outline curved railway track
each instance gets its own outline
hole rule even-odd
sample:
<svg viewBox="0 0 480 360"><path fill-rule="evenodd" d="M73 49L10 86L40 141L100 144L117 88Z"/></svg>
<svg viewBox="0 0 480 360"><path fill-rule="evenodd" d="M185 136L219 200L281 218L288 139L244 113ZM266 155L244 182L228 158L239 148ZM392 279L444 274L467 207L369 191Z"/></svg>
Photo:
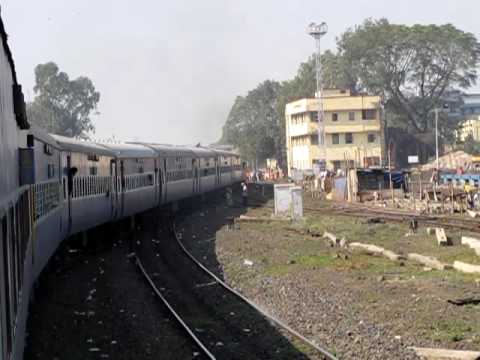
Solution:
<svg viewBox="0 0 480 360"><path fill-rule="evenodd" d="M188 335L195 343L207 358L212 360L216 359L215 357L202 342L195 334L193 330L184 322L180 315L176 312L174 308L162 294L162 293L156 285L151 276L147 272L138 256L135 256L136 264L139 268L144 277L147 281L157 296L176 320L186 332Z"/></svg>
<svg viewBox="0 0 480 360"><path fill-rule="evenodd" d="M296 350L284 337L279 334L269 338L268 331L277 333L280 328L310 347L313 352L318 355L314 358L337 360L329 351L320 347L287 325L267 313L222 280L208 269L189 252L184 245L172 221L170 231L172 241L161 241L152 239L152 248L138 251L146 256L139 255L136 259L136 264L156 295L196 345L206 359L264 359L268 358L285 359L307 359L307 357ZM239 316L247 307L250 315ZM169 248L160 250L160 245ZM187 262L191 265L188 270Z"/></svg>

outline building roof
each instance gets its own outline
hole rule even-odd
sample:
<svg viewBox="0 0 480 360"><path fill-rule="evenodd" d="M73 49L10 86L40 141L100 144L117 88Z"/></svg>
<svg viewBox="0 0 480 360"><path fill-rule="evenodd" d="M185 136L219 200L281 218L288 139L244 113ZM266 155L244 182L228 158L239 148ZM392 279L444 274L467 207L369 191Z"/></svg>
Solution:
<svg viewBox="0 0 480 360"><path fill-rule="evenodd" d="M344 111L364 110L373 109L377 109L381 107L380 100L382 99L378 96L360 95L356 96L345 96L323 97L323 107L325 112ZM314 98L306 98L291 102L286 105L286 114L291 114L302 113L312 111L318 111L319 105L318 99Z"/></svg>

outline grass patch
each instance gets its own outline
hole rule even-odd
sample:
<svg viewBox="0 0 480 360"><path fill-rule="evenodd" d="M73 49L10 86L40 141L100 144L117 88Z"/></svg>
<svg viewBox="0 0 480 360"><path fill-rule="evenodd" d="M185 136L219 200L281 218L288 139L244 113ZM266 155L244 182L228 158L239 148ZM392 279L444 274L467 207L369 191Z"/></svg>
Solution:
<svg viewBox="0 0 480 360"><path fill-rule="evenodd" d="M334 264L335 260L332 256L328 255L310 255L306 256L300 256L296 257L294 261L299 265L306 267L319 267L328 266Z"/></svg>
<svg viewBox="0 0 480 360"><path fill-rule="evenodd" d="M431 337L433 341L439 342L443 342L447 341L458 342L463 340L467 337L472 334L473 330L474 330L472 326L466 322L461 320L452 320L448 321L444 320L439 320L434 323L431 328Z"/></svg>
<svg viewBox="0 0 480 360"><path fill-rule="evenodd" d="M298 255L294 257L288 263L284 264L275 264L267 265L265 269L265 273L270 276L282 276L290 273L304 270L313 269L335 265L334 264L336 260L329 254L324 255Z"/></svg>

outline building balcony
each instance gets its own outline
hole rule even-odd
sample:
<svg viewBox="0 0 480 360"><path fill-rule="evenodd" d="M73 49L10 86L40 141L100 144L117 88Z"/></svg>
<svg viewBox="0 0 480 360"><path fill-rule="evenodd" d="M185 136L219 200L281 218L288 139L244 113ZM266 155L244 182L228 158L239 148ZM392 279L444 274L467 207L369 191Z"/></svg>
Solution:
<svg viewBox="0 0 480 360"><path fill-rule="evenodd" d="M355 123L353 122L349 124L335 124L327 123L325 126L325 134L340 133L350 133L373 132L377 132L381 131L381 123L377 120L362 120Z"/></svg>

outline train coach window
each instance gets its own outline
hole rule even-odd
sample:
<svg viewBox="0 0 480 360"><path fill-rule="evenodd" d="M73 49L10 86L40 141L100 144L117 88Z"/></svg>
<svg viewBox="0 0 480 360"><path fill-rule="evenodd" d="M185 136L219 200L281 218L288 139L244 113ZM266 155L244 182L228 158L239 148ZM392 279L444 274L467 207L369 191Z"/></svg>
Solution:
<svg viewBox="0 0 480 360"><path fill-rule="evenodd" d="M87 158L89 161L93 161L98 162L99 160L99 156L96 154L89 154L88 153Z"/></svg>
<svg viewBox="0 0 480 360"><path fill-rule="evenodd" d="M44 153L48 155L52 155L53 153L53 148L52 146L48 144L44 144Z"/></svg>
<svg viewBox="0 0 480 360"><path fill-rule="evenodd" d="M53 164L48 164L47 167L47 175L48 179L50 179L54 177L55 175L55 165Z"/></svg>

